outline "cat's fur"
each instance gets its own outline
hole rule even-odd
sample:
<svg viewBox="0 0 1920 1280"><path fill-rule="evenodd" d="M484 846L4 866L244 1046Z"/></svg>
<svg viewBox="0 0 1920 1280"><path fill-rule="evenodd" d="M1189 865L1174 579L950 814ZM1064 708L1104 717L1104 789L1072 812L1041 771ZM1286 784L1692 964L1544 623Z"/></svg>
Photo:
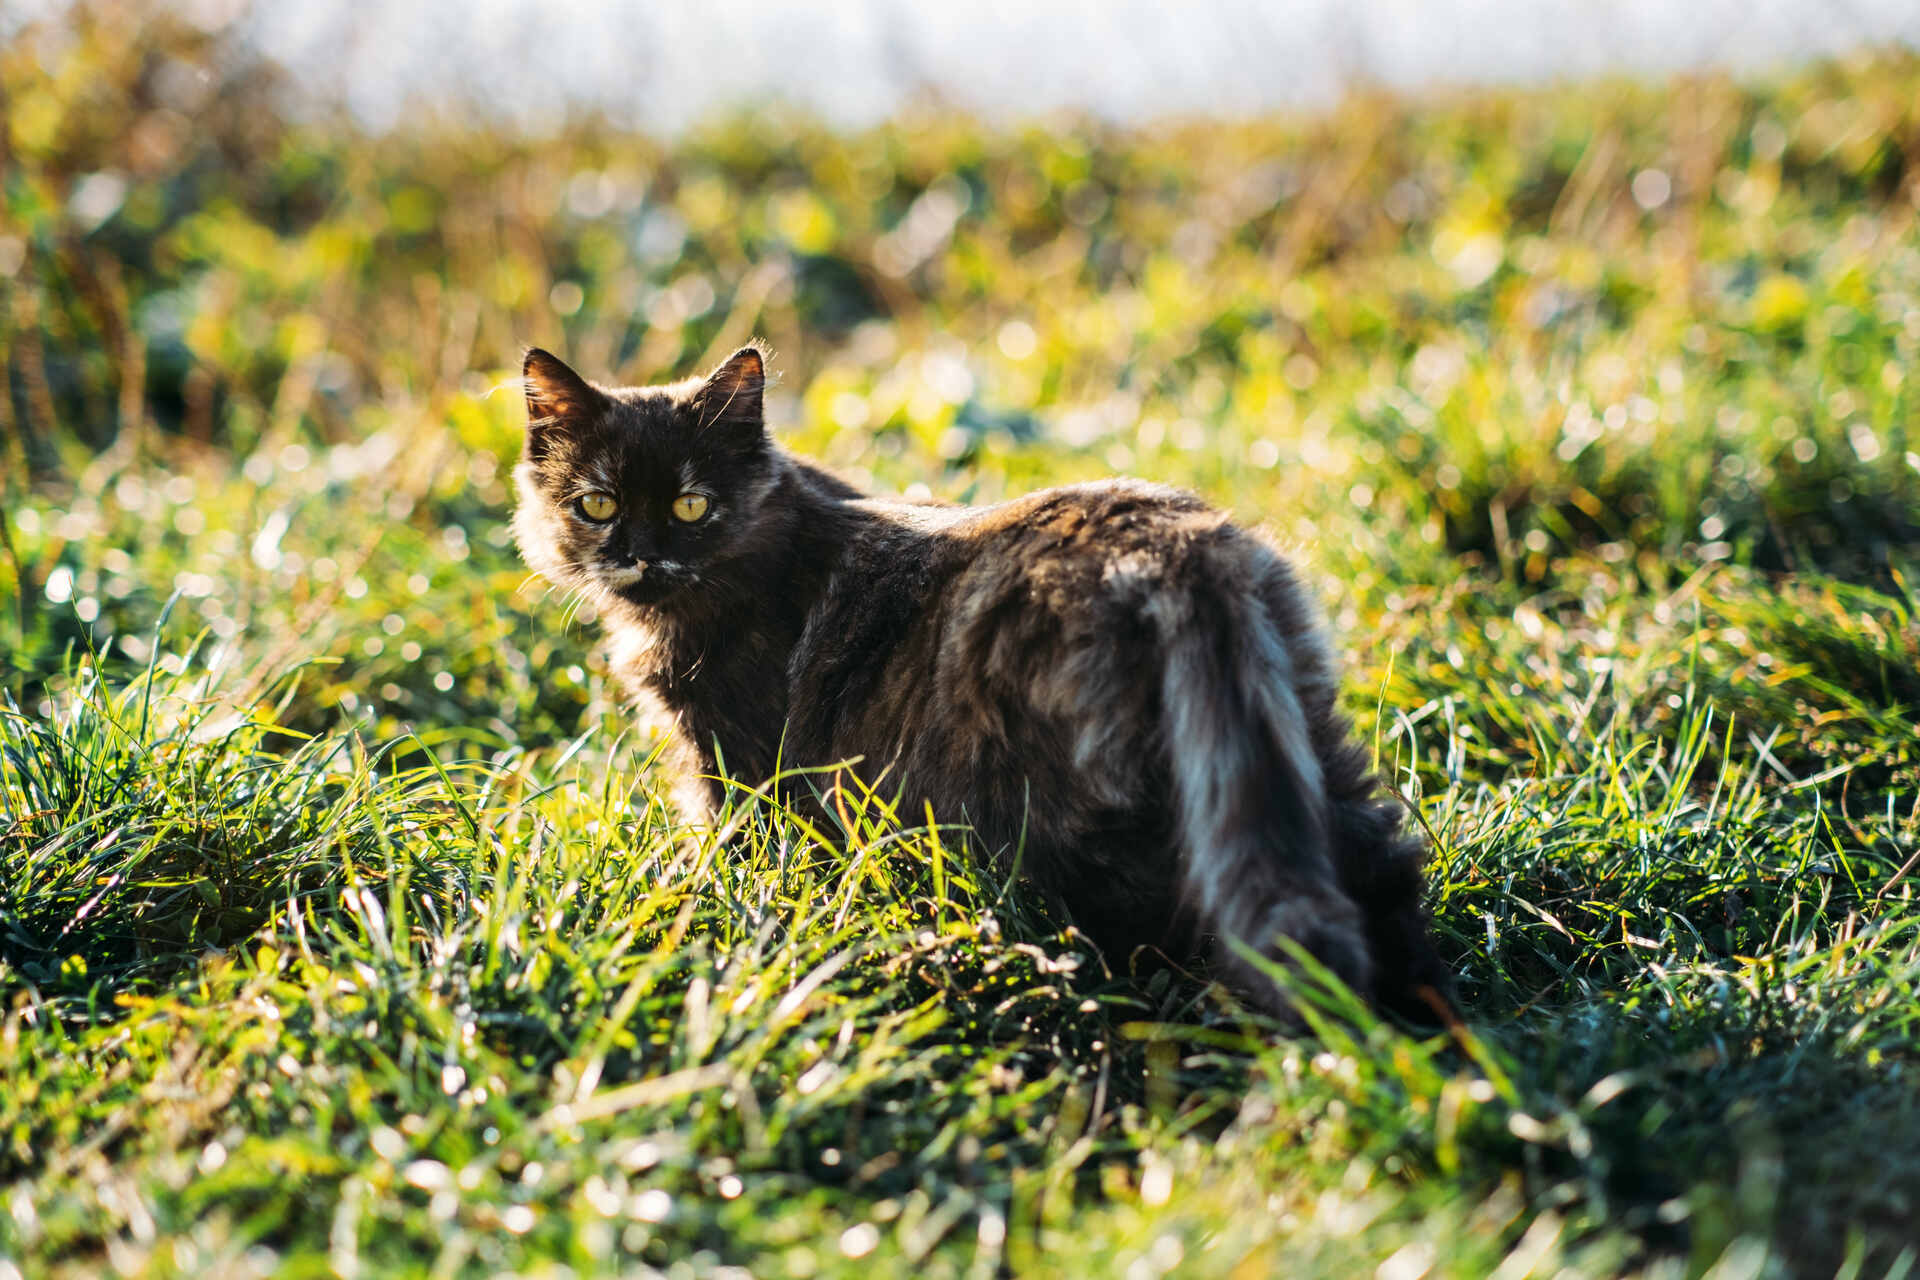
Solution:
<svg viewBox="0 0 1920 1280"><path fill-rule="evenodd" d="M1403 1013L1430 1018L1450 983L1428 940L1418 842L1406 836L1336 705L1336 665L1297 572L1271 549L1189 494L1127 478L1051 489L986 508L938 507L871 498L773 444L762 423L763 352L748 346L706 378L653 388L597 388L537 348L524 359L531 428L517 478L516 538L529 565L556 584L588 593L606 624L618 679L674 722L688 769L761 783L777 770L845 762L913 814L968 825L986 856L1013 859L1121 966L1143 947L1181 958L1204 951L1229 985L1273 1012L1286 1012L1273 983L1226 941L1278 958L1277 937L1292 938L1361 992ZM589 490L617 498L619 518L595 526L574 503ZM669 505L691 491L711 502L698 524L674 520Z"/></svg>

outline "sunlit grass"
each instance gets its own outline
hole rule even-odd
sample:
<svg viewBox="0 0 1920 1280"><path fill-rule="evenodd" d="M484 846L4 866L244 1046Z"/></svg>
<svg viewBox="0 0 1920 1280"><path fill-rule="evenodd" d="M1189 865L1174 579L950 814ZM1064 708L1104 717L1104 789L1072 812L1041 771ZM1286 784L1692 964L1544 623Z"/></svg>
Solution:
<svg viewBox="0 0 1920 1280"><path fill-rule="evenodd" d="M589 1269L710 1253L760 1271L828 1269L869 1253L904 1264L1085 1273L1149 1261L1223 1270L1248 1257L1335 1272L1407 1247L1463 1273L1489 1267L1523 1237L1602 1270L1682 1242L1709 1252L1778 1234L1824 1255L1823 1235L1851 1222L1866 1242L1900 1230L1920 1120L1907 1085L1920 965L1920 918L1904 890L1882 898L1912 816L1842 834L1815 795L1779 786L1707 707L1686 707L1678 734L1647 737L1619 698L1564 699L1532 724L1544 737L1582 723L1581 744L1530 780L1437 787L1421 808L1439 838L1437 910L1476 1029L1421 1043L1326 992L1309 1041L1274 1040L1189 983L1116 979L1071 935L875 800L842 813L837 832L749 803L715 835L679 828L654 798L642 749L601 739L480 760L410 742L420 764L390 768L349 730L298 743L231 715L195 662L120 690L83 675L46 716L4 716L8 948L17 999L4 1031L14 1067L1 1117L18 1186L7 1240L47 1262L172 1273L263 1248L324 1249L332 1267L522 1266L544 1256ZM1462 756L1475 748L1432 717L1408 716L1390 744L1440 732Z"/></svg>

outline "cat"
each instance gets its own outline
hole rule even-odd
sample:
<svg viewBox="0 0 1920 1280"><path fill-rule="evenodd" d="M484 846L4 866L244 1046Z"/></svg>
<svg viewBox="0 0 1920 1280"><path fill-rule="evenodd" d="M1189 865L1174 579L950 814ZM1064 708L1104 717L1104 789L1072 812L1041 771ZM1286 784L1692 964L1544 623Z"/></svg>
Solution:
<svg viewBox="0 0 1920 1280"><path fill-rule="evenodd" d="M1188 493L1130 478L1070 485L979 508L875 499L775 444L762 418L767 354L757 342L736 352L708 376L657 387L609 388L590 383L544 349L528 350L523 369L529 420L512 527L523 558L540 576L592 599L607 631L613 672L631 695L669 719L698 804L718 804L721 772L758 785L782 770L847 762L863 781L903 800L899 812L967 826L978 849L1049 893L1110 960L1210 958L1212 972L1252 1005L1283 1019L1295 1012L1278 985L1245 951L1284 963L1286 937L1382 1008L1426 1023L1446 1007L1451 978L1429 942L1420 842L1406 834L1337 705L1336 662L1298 572L1270 547Z"/></svg>

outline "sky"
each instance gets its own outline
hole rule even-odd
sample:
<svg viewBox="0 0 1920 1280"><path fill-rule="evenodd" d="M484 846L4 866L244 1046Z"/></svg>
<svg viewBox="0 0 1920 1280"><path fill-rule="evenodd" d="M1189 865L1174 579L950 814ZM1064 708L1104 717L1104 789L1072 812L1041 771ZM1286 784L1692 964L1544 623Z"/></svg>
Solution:
<svg viewBox="0 0 1920 1280"><path fill-rule="evenodd" d="M727 110L779 101L843 127L873 124L919 98L949 103L990 119L1016 120L1068 109L1124 122L1164 116L1231 116L1327 105L1356 87L1414 90L1453 85L1508 84L1709 67L1756 73L1871 46L1920 47L1920 0L149 0L208 27L229 27L292 71L306 96L325 106L344 104L371 129L392 127L421 105L538 132L588 109L622 124L669 136ZM0 40L21 23L58 14L74 0L0 0Z"/></svg>
<svg viewBox="0 0 1920 1280"><path fill-rule="evenodd" d="M1880 43L1920 47L1920 0L1211 0L655 0L651 4L609 0L407 0L330 4L301 0L177 0L212 15L238 11L246 33L327 100L344 102L373 128L391 126L417 101L537 128L582 107L599 108L620 122L670 134L729 107L783 100L843 126L874 122L927 93L989 117L1017 118L1069 107L1124 121L1164 115L1232 115L1329 103L1351 87L1507 83L1708 66L1751 72Z"/></svg>

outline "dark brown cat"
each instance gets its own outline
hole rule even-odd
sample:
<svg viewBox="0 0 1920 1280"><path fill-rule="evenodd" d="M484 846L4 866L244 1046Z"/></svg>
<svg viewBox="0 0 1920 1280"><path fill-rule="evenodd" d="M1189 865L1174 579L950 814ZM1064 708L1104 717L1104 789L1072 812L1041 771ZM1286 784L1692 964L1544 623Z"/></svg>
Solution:
<svg viewBox="0 0 1920 1280"><path fill-rule="evenodd" d="M757 784L780 769L852 761L862 779L904 799L899 812L968 825L985 855L1018 863L1119 966L1143 946L1180 957L1206 952L1229 985L1274 1013L1287 1013L1276 986L1225 940L1277 957L1277 938L1293 938L1360 992L1397 1011L1430 1020L1450 981L1428 942L1418 842L1405 836L1336 706L1336 669L1310 600L1288 562L1191 495L1132 479L1059 487L986 508L921 506L869 497L773 444L762 422L763 351L750 345L705 379L652 388L597 388L541 349L527 352L524 369L530 421L513 529L528 564L556 584L588 593L608 628L615 671L632 694L667 714L708 801L720 796L717 770Z"/></svg>

